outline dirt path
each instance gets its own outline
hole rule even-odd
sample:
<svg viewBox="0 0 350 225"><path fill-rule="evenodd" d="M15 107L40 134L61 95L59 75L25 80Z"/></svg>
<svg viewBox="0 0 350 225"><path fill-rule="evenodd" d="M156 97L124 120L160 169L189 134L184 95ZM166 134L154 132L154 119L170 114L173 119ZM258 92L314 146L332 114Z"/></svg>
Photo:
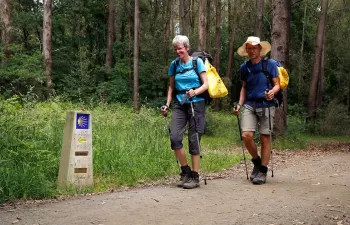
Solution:
<svg viewBox="0 0 350 225"><path fill-rule="evenodd" d="M87 225L91 224L102 225L128 224L193 225L253 225L257 224L261 225L294 224L350 225L350 153L346 151L319 151L277 152L274 157L275 163L275 177L271 178L270 171L267 184L259 186L252 185L246 178L243 164L220 173L208 176L208 185L202 184L200 188L193 190L186 190L177 188L170 185L161 185L155 186L82 197L61 201L37 204L21 205L14 209L6 207L0 208L0 224L56 225L68 225L72 224Z"/></svg>

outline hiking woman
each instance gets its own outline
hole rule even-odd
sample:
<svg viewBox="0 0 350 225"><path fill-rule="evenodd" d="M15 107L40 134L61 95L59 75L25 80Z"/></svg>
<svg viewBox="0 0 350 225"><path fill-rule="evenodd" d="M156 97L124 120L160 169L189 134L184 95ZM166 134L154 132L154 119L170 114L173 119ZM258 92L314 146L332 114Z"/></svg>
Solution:
<svg viewBox="0 0 350 225"><path fill-rule="evenodd" d="M161 107L162 116L166 116L171 103L174 97L174 104L172 112L172 121L170 129L170 133L171 147L174 151L177 158L181 165L181 170L180 179L177 183L177 187L182 187L186 189L192 189L200 186L199 182L200 154L200 146L198 146L201 136L204 132L205 126L205 99L199 96L208 89L208 82L206 74L206 70L202 59L193 60L189 53L190 47L189 40L186 36L178 35L173 40L172 45L177 56L177 58L171 62L168 72L170 79L170 83L167 95L166 105ZM192 169L188 164L183 145L183 139L185 128L188 123L188 138L189 154L191 155ZM197 64L196 68L197 72L193 69L193 63ZM192 114L191 102L194 110L194 118Z"/></svg>

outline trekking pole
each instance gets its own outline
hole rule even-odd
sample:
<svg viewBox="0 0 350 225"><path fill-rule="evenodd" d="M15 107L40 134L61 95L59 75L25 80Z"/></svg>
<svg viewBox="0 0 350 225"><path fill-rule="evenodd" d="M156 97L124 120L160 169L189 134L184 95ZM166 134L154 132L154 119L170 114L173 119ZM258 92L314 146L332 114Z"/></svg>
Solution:
<svg viewBox="0 0 350 225"><path fill-rule="evenodd" d="M240 122L239 115L237 115L237 122L239 130L240 137L241 141L242 150L244 159L246 174L248 181L249 179L247 167L246 158L244 149L244 145L242 136L242 132ZM236 105L235 108L237 107Z"/></svg>
<svg viewBox="0 0 350 225"><path fill-rule="evenodd" d="M171 131L170 128L168 121L167 114L164 115L165 121L165 126L168 131L169 137L170 138ZM181 173L181 169L179 163L179 162L176 156L175 156L178 168L180 173ZM167 106L163 106L162 105L161 110L166 110Z"/></svg>
<svg viewBox="0 0 350 225"><path fill-rule="evenodd" d="M271 161L271 169L272 175L270 176L274 177L273 162L273 158L272 143L272 133L271 124L271 120L270 107L268 107L269 121L269 133L270 145Z"/></svg>
<svg viewBox="0 0 350 225"><path fill-rule="evenodd" d="M271 170L272 174L271 177L274 177L273 162L273 158L272 143L272 136L271 121L271 117L270 108L268 105L268 110L269 126L269 137L270 145L271 161ZM265 92L267 92L270 90L266 89Z"/></svg>
<svg viewBox="0 0 350 225"><path fill-rule="evenodd" d="M196 133L197 143L199 150L200 155L200 159L202 159L201 149L200 145L199 136L197 129L194 110L192 98L189 98L190 102L191 109L192 113L192 119L194 120L194 124ZM204 169L202 169L203 173L204 181L205 185L207 185L206 175L204 171ZM205 166L201 167L204 168L204 167Z"/></svg>

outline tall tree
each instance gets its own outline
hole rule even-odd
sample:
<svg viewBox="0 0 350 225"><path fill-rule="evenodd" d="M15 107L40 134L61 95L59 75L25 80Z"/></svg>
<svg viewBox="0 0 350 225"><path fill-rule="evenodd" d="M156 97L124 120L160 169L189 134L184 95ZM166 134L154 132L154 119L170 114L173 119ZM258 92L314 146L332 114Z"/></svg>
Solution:
<svg viewBox="0 0 350 225"><path fill-rule="evenodd" d="M108 28L107 41L106 56L106 60L107 74L111 73L110 72L110 70L113 66L113 46L115 39L115 15L116 11L115 6L115 0L108 0Z"/></svg>
<svg viewBox="0 0 350 225"><path fill-rule="evenodd" d="M256 10L255 27L255 36L260 37L262 40L263 38L263 20L264 4L264 0L256 0Z"/></svg>
<svg viewBox="0 0 350 225"><path fill-rule="evenodd" d="M1 33L1 39L4 45L3 50L3 56L1 60L1 62L2 66L6 65L7 61L11 54L9 48L10 43L11 45L12 39L12 25L11 6L11 1L9 0L0 0L0 13L2 26Z"/></svg>
<svg viewBox="0 0 350 225"><path fill-rule="evenodd" d="M44 62L45 72L47 83L48 92L51 93L52 91L53 86L52 77L52 0L44 0L44 5L43 26L43 47L42 54L43 52Z"/></svg>
<svg viewBox="0 0 350 225"><path fill-rule="evenodd" d="M284 67L288 69L289 61L289 54L290 32L291 4L291 0L273 0L272 8L273 12L272 27L271 37L272 47L271 54L272 58L279 60ZM285 131L287 127L287 112L288 106L287 97L287 93L288 92L284 91L284 102L283 107L277 109L275 115L275 135L277 136L282 135Z"/></svg>
<svg viewBox="0 0 350 225"><path fill-rule="evenodd" d="M140 108L139 88L139 51L140 45L139 41L140 33L140 13L139 9L140 5L140 0L135 0L134 29L134 99L133 97L134 103L134 112L138 112Z"/></svg>
<svg viewBox="0 0 350 225"><path fill-rule="evenodd" d="M300 56L298 66L298 101L301 102L302 94L302 78L304 74L303 68L304 62L304 48L305 36L305 32L307 21L306 23L307 17L307 12L308 0L306 0L304 3L304 10L303 19L302 32L302 36L300 48Z"/></svg>
<svg viewBox="0 0 350 225"><path fill-rule="evenodd" d="M211 6L212 2L213 1L207 0L206 15L206 32L207 32L206 35L207 36L206 41L206 50L209 52L211 52L211 24L212 8Z"/></svg>
<svg viewBox="0 0 350 225"><path fill-rule="evenodd" d="M173 3L173 0L167 0L167 2L165 18L166 24L165 22L164 37L164 58L165 62L164 66L166 67L168 66L169 50L169 44L171 28L170 29L171 19L171 7Z"/></svg>
<svg viewBox="0 0 350 225"><path fill-rule="evenodd" d="M229 16L229 21L230 21L229 25L230 43L228 61L227 66L226 77L230 78L231 77L234 60L234 45L235 37L236 17L237 19L236 10L236 4L237 0L229 0L228 4Z"/></svg>
<svg viewBox="0 0 350 225"><path fill-rule="evenodd" d="M184 35L189 36L190 24L190 0L180 0L180 6L181 24L181 34Z"/></svg>
<svg viewBox="0 0 350 225"><path fill-rule="evenodd" d="M313 69L312 77L309 92L308 98L308 102L307 121L315 119L315 114L317 107L317 93L319 93L318 89L320 77L320 71L322 56L322 49L324 38L326 24L326 20L328 7L328 0L322 0L322 4L317 31L317 36L315 46Z"/></svg>
<svg viewBox="0 0 350 225"><path fill-rule="evenodd" d="M216 5L215 10L216 8L215 33L215 43L214 58L213 62L214 66L219 74L220 74L220 62L221 44L221 5L221 0L216 0Z"/></svg>
<svg viewBox="0 0 350 225"><path fill-rule="evenodd" d="M207 0L199 0L199 11L198 16L199 14L198 27L198 50L207 50L206 47L206 12Z"/></svg>

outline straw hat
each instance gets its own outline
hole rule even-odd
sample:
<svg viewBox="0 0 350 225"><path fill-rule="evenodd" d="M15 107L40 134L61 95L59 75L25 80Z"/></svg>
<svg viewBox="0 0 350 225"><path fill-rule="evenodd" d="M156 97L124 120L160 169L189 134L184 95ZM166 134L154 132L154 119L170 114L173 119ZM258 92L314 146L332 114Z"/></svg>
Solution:
<svg viewBox="0 0 350 225"><path fill-rule="evenodd" d="M262 48L260 52L260 56L264 56L271 50L271 46L269 42L265 41L260 41L260 37L250 36L247 40L242 46L238 48L237 53L241 56L248 56L248 54L246 51L246 44L248 43L252 45L260 45Z"/></svg>

